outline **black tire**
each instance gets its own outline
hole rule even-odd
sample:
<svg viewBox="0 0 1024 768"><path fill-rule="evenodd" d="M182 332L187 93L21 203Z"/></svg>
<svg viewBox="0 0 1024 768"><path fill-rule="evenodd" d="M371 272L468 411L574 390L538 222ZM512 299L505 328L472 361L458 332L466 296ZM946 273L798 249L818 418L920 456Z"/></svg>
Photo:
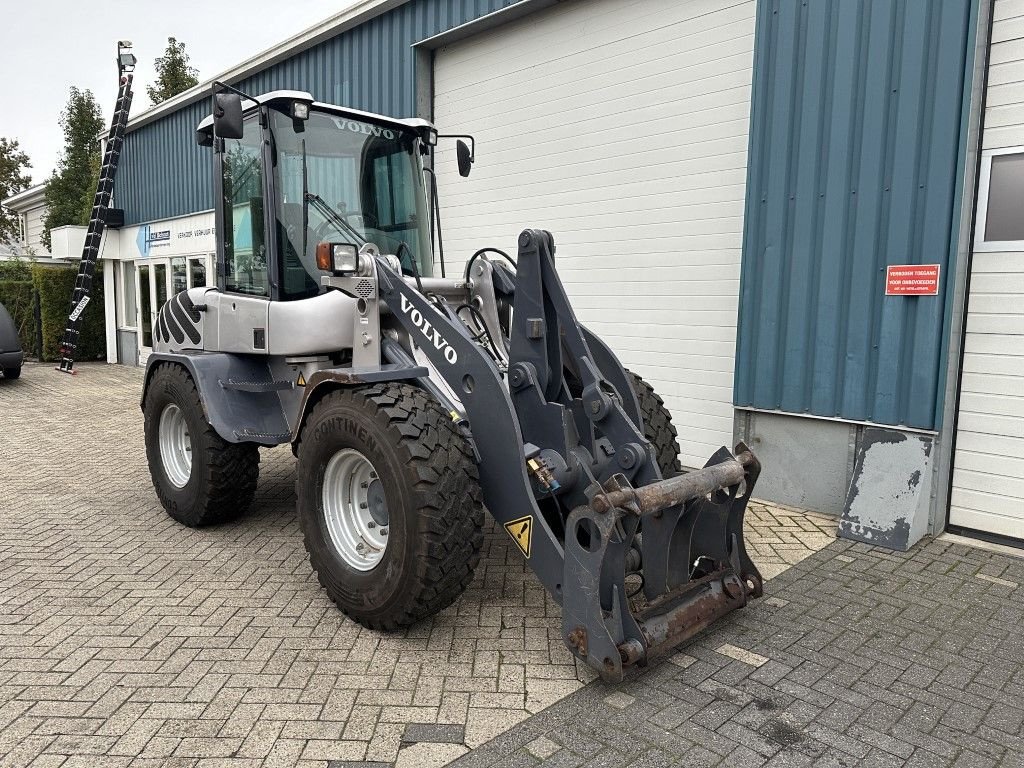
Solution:
<svg viewBox="0 0 1024 768"><path fill-rule="evenodd" d="M3 374L4 378L12 380L20 378L22 369L19 365L19 367L5 368L3 370Z"/></svg>
<svg viewBox="0 0 1024 768"><path fill-rule="evenodd" d="M644 435L654 448L659 467L664 477L672 477L682 472L679 456L680 451L677 439L677 431L672 422L671 416L662 399L655 391L653 387L632 371L626 370L633 392L637 398L644 424Z"/></svg>
<svg viewBox="0 0 1024 768"><path fill-rule="evenodd" d="M406 626L446 608L463 592L472 579L482 544L483 506L477 468L469 445L441 406L422 390L403 384L388 383L330 392L314 406L303 426L298 452L297 481L298 513L311 563L328 595L344 613L367 628L388 630ZM388 538L379 562L369 570L355 569L337 552L327 528L322 492L327 464L334 455L345 448L356 449L369 460L381 481L388 514Z"/></svg>
<svg viewBox="0 0 1024 768"><path fill-rule="evenodd" d="M189 527L198 527L225 522L243 514L251 504L256 490L259 470L259 449L252 443L230 443L222 439L207 422L198 391L190 375L177 364L161 364L154 372L147 389L144 407L146 453L155 491L169 517ZM180 488L171 482L163 465L159 443L159 422L164 409L171 404L177 405L181 410L188 428L192 454L192 463L187 483Z"/></svg>

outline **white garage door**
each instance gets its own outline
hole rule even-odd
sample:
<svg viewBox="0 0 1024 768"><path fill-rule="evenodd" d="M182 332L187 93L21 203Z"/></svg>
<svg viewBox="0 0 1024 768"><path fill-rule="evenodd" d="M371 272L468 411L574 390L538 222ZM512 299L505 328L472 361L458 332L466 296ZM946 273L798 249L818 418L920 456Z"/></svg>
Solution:
<svg viewBox="0 0 1024 768"><path fill-rule="evenodd" d="M1024 253L975 252L973 261L958 418L950 508L950 524L1024 540L1024 398L1021 393L1024 382L1024 259Z"/></svg>
<svg viewBox="0 0 1024 768"><path fill-rule="evenodd" d="M950 509L950 524L1024 540L1024 316L1024 232L1019 223L1021 192L1020 169L1024 163L1024 39L1024 0L997 0L993 16L976 241L972 262Z"/></svg>
<svg viewBox="0 0 1024 768"><path fill-rule="evenodd" d="M683 465L699 466L732 436L732 393L754 40L755 0L578 0L564 3L438 50L435 61L435 119L442 133L471 133L477 140L477 161L470 179L458 178L450 146L438 153L438 168L447 261L461 263L482 245L515 251L517 234L525 227L549 229L555 235L557 265L580 319L611 344L625 364L648 379L664 397L679 429Z"/></svg>

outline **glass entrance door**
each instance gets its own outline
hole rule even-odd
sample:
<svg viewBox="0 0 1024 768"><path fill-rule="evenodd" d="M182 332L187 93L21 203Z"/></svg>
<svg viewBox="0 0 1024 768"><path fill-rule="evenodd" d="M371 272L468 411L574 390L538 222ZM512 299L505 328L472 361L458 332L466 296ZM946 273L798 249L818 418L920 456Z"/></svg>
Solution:
<svg viewBox="0 0 1024 768"><path fill-rule="evenodd" d="M153 266L153 285L155 293L154 300L154 313L159 312L159 310L167 300L170 288L168 283L169 273L168 265L165 261L164 263L155 263Z"/></svg>
<svg viewBox="0 0 1024 768"><path fill-rule="evenodd" d="M169 259L154 259L144 263L139 263L137 268L138 326L140 333L140 364L144 364L147 357L152 352L153 340L153 330L156 325L157 314L171 293L171 271Z"/></svg>
<svg viewBox="0 0 1024 768"><path fill-rule="evenodd" d="M151 287L151 264L140 264L136 271L137 280L136 293L138 300L138 309L139 315L137 324L140 331L141 338L140 349L143 355L148 355L152 347L152 331L155 314L152 308L153 301Z"/></svg>

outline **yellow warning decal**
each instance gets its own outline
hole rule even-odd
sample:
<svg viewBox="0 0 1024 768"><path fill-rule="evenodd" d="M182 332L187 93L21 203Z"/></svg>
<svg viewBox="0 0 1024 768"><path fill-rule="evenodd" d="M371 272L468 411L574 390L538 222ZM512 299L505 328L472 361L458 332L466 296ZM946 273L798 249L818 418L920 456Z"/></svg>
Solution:
<svg viewBox="0 0 1024 768"><path fill-rule="evenodd" d="M505 530L508 532L526 557L529 558L531 553L533 521L532 514L509 522L504 525Z"/></svg>
<svg viewBox="0 0 1024 768"><path fill-rule="evenodd" d="M306 386L306 381L302 372L300 371L296 382L296 386L302 387Z"/></svg>

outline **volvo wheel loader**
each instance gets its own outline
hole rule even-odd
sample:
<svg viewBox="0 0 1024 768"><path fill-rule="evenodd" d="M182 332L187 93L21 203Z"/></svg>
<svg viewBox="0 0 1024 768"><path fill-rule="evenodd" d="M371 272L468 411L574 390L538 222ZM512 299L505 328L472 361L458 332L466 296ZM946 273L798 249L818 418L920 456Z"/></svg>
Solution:
<svg viewBox="0 0 1024 768"><path fill-rule="evenodd" d="M297 509L307 551L323 588L341 610L364 626L384 631L404 627L448 607L469 584L479 557L486 509L562 609L562 634L567 647L609 681L762 594L762 578L744 548L743 515L760 469L747 447L718 450L702 469L681 473L672 418L650 386L622 366L611 349L577 320L555 267L555 241L549 232L526 228L519 237L516 257L485 247L470 257L460 277L435 276L436 185L424 162L440 137L423 119L396 119L316 102L307 92L280 91L254 97L215 83L212 114L198 126L197 143L212 150L217 242L217 286L177 293L159 310L142 398L147 456L157 495L171 518L191 527L235 518L254 500L261 447L290 443L297 460ZM460 174L467 176L476 155L471 137L454 137Z"/></svg>

